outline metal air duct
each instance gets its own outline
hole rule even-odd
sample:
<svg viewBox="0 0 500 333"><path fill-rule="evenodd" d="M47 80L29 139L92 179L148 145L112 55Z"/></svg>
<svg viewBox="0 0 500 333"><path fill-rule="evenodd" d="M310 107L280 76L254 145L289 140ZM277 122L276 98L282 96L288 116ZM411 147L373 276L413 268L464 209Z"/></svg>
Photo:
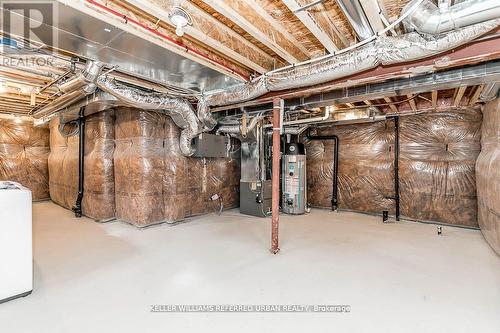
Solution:
<svg viewBox="0 0 500 333"><path fill-rule="evenodd" d="M362 40L366 39L372 36L374 33L361 5L359 0L336 0L337 3L354 30L359 39Z"/></svg>
<svg viewBox="0 0 500 333"><path fill-rule="evenodd" d="M36 119L47 117L58 111L67 107L78 101L88 95L92 94L96 88L95 81L99 75L104 65L103 63L94 61L88 61L84 69L74 77L65 82L58 87L64 94L56 99L48 105L40 109L32 115Z"/></svg>
<svg viewBox="0 0 500 333"><path fill-rule="evenodd" d="M420 6L403 21L405 25L412 28L421 33L438 34L494 19L500 18L500 1L496 0L467 0L454 5L450 7L441 0L438 6L430 0L424 0ZM402 13L405 13L412 5L421 0L413 0L404 7Z"/></svg>
<svg viewBox="0 0 500 333"><path fill-rule="evenodd" d="M374 68L380 65L387 65L412 61L431 56L453 49L469 42L497 27L500 22L500 18L469 26L430 38L415 32L399 36L378 36L376 40L346 51L280 69L263 75L248 83L231 87L224 90L212 91L206 94L207 104L211 106L229 105L254 99L261 96L270 91L277 91L315 85L324 83Z"/></svg>
<svg viewBox="0 0 500 333"><path fill-rule="evenodd" d="M183 129L180 136L179 143L180 149L183 155L188 156L192 156L195 152L191 144L192 139L204 131L203 127L190 103L186 100L181 98L171 97L163 93L149 92L119 83L111 78L100 76L97 81L97 86L102 90L112 95L124 103L124 105L146 110L154 110L167 113L173 120L177 126Z"/></svg>

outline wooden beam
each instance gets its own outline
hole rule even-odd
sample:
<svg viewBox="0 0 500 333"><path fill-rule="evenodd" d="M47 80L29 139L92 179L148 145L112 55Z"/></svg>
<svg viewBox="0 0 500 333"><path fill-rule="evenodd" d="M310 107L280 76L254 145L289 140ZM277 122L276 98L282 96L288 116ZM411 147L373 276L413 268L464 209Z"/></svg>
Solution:
<svg viewBox="0 0 500 333"><path fill-rule="evenodd" d="M478 85L474 93L470 99L469 102L469 106L474 106L477 102L484 87L484 84Z"/></svg>
<svg viewBox="0 0 500 333"><path fill-rule="evenodd" d="M458 88L456 93L453 105L456 107L457 105L458 107L461 101L465 91L467 87L468 86L462 86Z"/></svg>
<svg viewBox="0 0 500 333"><path fill-rule="evenodd" d="M372 29L375 33L380 31L384 29L385 27L381 17L383 14L380 9L377 0L359 0L365 14L369 22Z"/></svg>
<svg viewBox="0 0 500 333"><path fill-rule="evenodd" d="M286 27L271 16L257 1L253 0L239 0L244 2L248 5L252 7L261 17L275 29L283 34L283 36L289 40L289 42L296 46L301 52L305 54L310 58L314 55L292 35ZM285 24L287 22L282 22Z"/></svg>
<svg viewBox="0 0 500 333"><path fill-rule="evenodd" d="M320 42L330 53L334 53L335 51L339 50L339 46L337 46L330 35L322 28L318 22L318 18L311 15L311 13L306 10L295 12L298 9L302 7L296 0L282 0L283 2L309 30Z"/></svg>
<svg viewBox="0 0 500 333"><path fill-rule="evenodd" d="M412 111L417 111L417 109L415 101L414 96L413 94L409 94L408 96L407 94L407 98L410 100L408 101L411 107Z"/></svg>
<svg viewBox="0 0 500 333"><path fill-rule="evenodd" d="M184 27L186 34L201 42L211 48L221 52L242 65L246 66L259 73L263 73L273 69L273 58L234 31L195 5L189 2L185 2L182 6L190 15L193 21L193 25ZM174 27L169 18L169 11L175 4L175 0L166 0L162 1L154 0L128 0L126 1L138 9Z"/></svg>
<svg viewBox="0 0 500 333"><path fill-rule="evenodd" d="M308 58L307 55L303 54L299 49L284 36L282 32L275 29L262 18L253 8L253 6L249 6L246 2L237 0L201 0L206 4L239 26L282 58L291 63L297 63Z"/></svg>
<svg viewBox="0 0 500 333"><path fill-rule="evenodd" d="M363 102L367 105L372 105L373 103L372 102L368 100L364 100Z"/></svg>
<svg viewBox="0 0 500 333"><path fill-rule="evenodd" d="M432 108L436 109L437 107L437 102L438 92L437 90L433 90L431 94L432 96Z"/></svg>
<svg viewBox="0 0 500 333"><path fill-rule="evenodd" d="M389 97L384 97L385 102L389 104L389 106L394 113L398 113L398 109L393 103L392 99Z"/></svg>

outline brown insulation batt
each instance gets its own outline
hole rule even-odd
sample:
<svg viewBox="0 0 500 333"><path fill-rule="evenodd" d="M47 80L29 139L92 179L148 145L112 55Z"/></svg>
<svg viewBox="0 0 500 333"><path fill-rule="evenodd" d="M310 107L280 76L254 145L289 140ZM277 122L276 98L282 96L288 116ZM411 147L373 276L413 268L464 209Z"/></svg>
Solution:
<svg viewBox="0 0 500 333"><path fill-rule="evenodd" d="M98 221L106 221L115 218L114 169L113 161L114 145L114 119L113 112L106 112L92 115L86 118L85 129L84 193L82 204L83 214ZM79 136L75 126L68 125L63 129L64 135L59 131L59 119L53 119L50 124L50 140L51 150L49 158L49 170L50 194L52 201L68 209L72 209L76 201L78 190L78 164L79 150L78 146Z"/></svg>
<svg viewBox="0 0 500 333"><path fill-rule="evenodd" d="M339 171L338 196L339 208L366 212L379 213L383 210L394 210L393 158L391 146L393 142L393 121L338 126L318 129L317 136L336 134L339 139ZM307 158L308 203L314 207L330 208L332 196L333 162L333 151L334 145L333 141L309 141L305 138Z"/></svg>
<svg viewBox="0 0 500 333"><path fill-rule="evenodd" d="M48 167L47 162L49 154L49 130L45 128L34 127L32 121L20 118L14 119L0 118L0 180L9 180L17 182L28 188L32 191L32 196L33 200L43 200L49 198Z"/></svg>
<svg viewBox="0 0 500 333"><path fill-rule="evenodd" d="M166 222L180 221L186 217L214 211L219 207L219 202L212 202L208 199L215 193L222 197L224 208L233 208L238 204L239 162L233 159L186 158L180 152L178 139L181 132L168 115L129 108L118 108L116 112L116 148L114 157L115 165L115 175L117 218L140 227Z"/></svg>
<svg viewBox="0 0 500 333"><path fill-rule="evenodd" d="M476 168L478 204L478 222L484 237L494 250L500 255L500 99L495 99L497 100L487 103L484 108L483 115L482 140L481 138L482 149L477 161Z"/></svg>
<svg viewBox="0 0 500 333"><path fill-rule="evenodd" d="M455 111L406 116L399 119L400 154L399 165L401 215L414 219L472 226L477 226L476 217L476 192L474 164L480 148L479 141L480 137L481 115L478 110L471 109L453 110ZM381 122L336 126L318 129L317 135L336 134L339 138L339 208L379 214L383 210L388 210L394 215L394 123L392 119ZM305 139L308 160L307 165L308 197L309 204L315 207L331 208L333 164L333 141L309 141Z"/></svg>
<svg viewBox="0 0 500 333"><path fill-rule="evenodd" d="M461 109L450 112L430 113L405 117L400 117L400 150L399 173L400 180L401 214L414 219L434 221L477 227L477 212L475 173L475 163L480 150L481 111L475 109Z"/></svg>

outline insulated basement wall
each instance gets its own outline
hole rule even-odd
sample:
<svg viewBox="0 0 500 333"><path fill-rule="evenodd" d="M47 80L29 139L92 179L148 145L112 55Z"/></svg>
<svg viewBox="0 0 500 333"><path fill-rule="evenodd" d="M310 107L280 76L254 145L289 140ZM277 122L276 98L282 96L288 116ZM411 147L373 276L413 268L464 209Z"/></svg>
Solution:
<svg viewBox="0 0 500 333"><path fill-rule="evenodd" d="M400 117L399 122L400 155L399 162L400 200L401 215L412 219L441 222L460 225L477 226L476 209L475 161L479 152L481 113L473 109L460 109L447 112L439 112ZM394 120L386 120L378 122L325 127L317 130L317 135L336 134L339 138L339 208L372 213L381 213L383 209L395 214L394 169ZM308 196L309 203L315 207L331 208L333 164L333 141L309 141L305 139L308 158L307 164Z"/></svg>
<svg viewBox="0 0 500 333"><path fill-rule="evenodd" d="M116 113L116 148L114 156L117 218L140 227L166 222L174 222L182 220L186 217L216 211L219 207L219 201L209 201L211 195L218 194L221 198L225 209L238 206L239 177L239 161L235 159L209 158L185 158L179 150L179 140L180 130L166 114L139 110L131 108L117 108Z"/></svg>
<svg viewBox="0 0 500 333"><path fill-rule="evenodd" d="M86 119L85 128L84 193L82 204L83 214L97 221L106 221L115 218L115 200L113 156L114 152L114 121L113 112L93 114ZM51 150L49 158L49 172L50 194L52 201L68 209L72 209L75 204L78 192L79 137L77 128L74 124L66 126L63 130L63 135L59 129L59 121L56 117L50 124L50 144Z"/></svg>
<svg viewBox="0 0 500 333"><path fill-rule="evenodd" d="M478 203L478 222L484 237L494 250L500 255L500 99L495 100L486 104L483 110L483 116L482 137L481 141L482 149L477 161L476 168Z"/></svg>
<svg viewBox="0 0 500 333"><path fill-rule="evenodd" d="M48 166L47 162L49 154L49 130L45 128L34 127L32 121L22 118L13 119L7 118L0 118L0 180L8 180L17 182L28 188L32 191L32 196L33 200L44 200L49 198Z"/></svg>
<svg viewBox="0 0 500 333"><path fill-rule="evenodd" d="M339 139L339 147L338 198L339 208L374 213L380 213L384 210L394 211L393 157L392 146L394 139L394 129L392 120L380 122L327 127L318 129L315 135L321 136L335 134ZM314 207L331 208L333 170L333 156L334 144L333 140L319 141L306 141L308 196L308 203Z"/></svg>
<svg viewBox="0 0 500 333"><path fill-rule="evenodd" d="M400 180L401 214L410 218L419 220L436 221L466 226L477 227L477 206L475 168L476 160L480 152L481 124L482 116L479 109L465 108L447 112L429 113L414 116L400 117L400 150L399 173Z"/></svg>

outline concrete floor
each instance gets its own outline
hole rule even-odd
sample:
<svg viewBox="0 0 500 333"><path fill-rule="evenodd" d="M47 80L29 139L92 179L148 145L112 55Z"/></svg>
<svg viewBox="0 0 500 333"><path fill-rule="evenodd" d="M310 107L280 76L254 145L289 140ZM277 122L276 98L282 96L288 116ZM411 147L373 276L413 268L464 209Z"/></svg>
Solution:
<svg viewBox="0 0 500 333"><path fill-rule="evenodd" d="M357 332L498 332L500 327L500 259L487 245L478 231L444 227L444 236L437 236L435 226L406 222L382 225L380 218L352 213L334 213L317 209L307 216L282 216L281 235L281 254L274 256L269 253L270 219L249 218L230 211L219 217L212 214L173 227L164 225L143 230L118 222L99 224L86 219L75 219L70 212L51 203L34 204L35 289L32 295L0 305L0 332L252 332L322 332L326 331ZM351 313L150 313L151 304L350 304Z"/></svg>

